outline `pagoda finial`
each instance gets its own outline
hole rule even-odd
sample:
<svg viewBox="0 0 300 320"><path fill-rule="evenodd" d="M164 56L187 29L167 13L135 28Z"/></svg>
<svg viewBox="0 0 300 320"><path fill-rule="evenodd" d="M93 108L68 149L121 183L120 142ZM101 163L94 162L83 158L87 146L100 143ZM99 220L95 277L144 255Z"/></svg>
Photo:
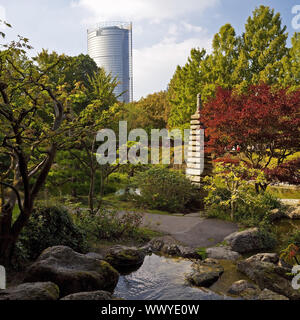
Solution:
<svg viewBox="0 0 300 320"><path fill-rule="evenodd" d="M202 102L201 95L199 92L197 95L197 110L196 112L200 114L202 107Z"/></svg>

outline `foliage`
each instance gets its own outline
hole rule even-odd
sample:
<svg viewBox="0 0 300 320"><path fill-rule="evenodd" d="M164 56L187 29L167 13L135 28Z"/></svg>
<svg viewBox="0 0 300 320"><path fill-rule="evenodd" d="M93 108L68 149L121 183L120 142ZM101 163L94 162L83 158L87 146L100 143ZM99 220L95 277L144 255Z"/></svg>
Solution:
<svg viewBox="0 0 300 320"><path fill-rule="evenodd" d="M299 185L300 183L300 158L295 159L291 160L285 162L274 168L266 168L265 172L267 177L269 181L288 183L290 184Z"/></svg>
<svg viewBox="0 0 300 320"><path fill-rule="evenodd" d="M182 67L178 66L169 84L168 91L168 97L171 107L169 122L169 127L187 127L191 116L195 111L197 94L201 93L204 103L214 96L217 86L242 93L251 85L258 84L264 82L272 86L289 87L291 91L299 89L300 78L299 69L299 33L295 33L292 39L292 47L288 48L286 44L287 37L286 26L282 26L280 14L266 6L262 5L255 9L245 24L245 30L241 35L237 35L233 27L229 24L225 24L214 37L212 44L213 49L211 54L207 54L205 49L193 48L186 64Z"/></svg>
<svg viewBox="0 0 300 320"><path fill-rule="evenodd" d="M19 40L3 45L4 50L0 51L0 91L1 95L0 108L0 124L1 128L0 145L0 153L6 157L8 165L1 174L0 181L1 186L0 195L1 202L0 229L0 259L3 264L8 265L16 241L22 229L31 215L36 198L43 186L53 163L57 150L64 144L64 140L70 137L65 133L75 127L82 132L83 128L79 128L78 122L73 119L70 113L70 102L74 95L81 93L80 85L76 83L71 83L69 92L64 85L57 85L55 74L59 76L59 70L64 61L64 54L49 63L39 65L35 60L26 56L26 50L31 48L28 44L28 39L19 36ZM19 208L19 216L12 224L12 213L16 204Z"/></svg>
<svg viewBox="0 0 300 320"><path fill-rule="evenodd" d="M93 68L93 64L88 57L81 55L77 57L65 57L65 63L60 81L66 81L64 86L69 87L74 81L78 81L82 85L84 84L80 93L74 94L71 102L73 118L76 118L78 124L83 130L75 128L68 133L73 137L65 147L60 150L55 164L49 174L50 178L47 184L50 190L57 189L66 191L70 189L72 195L76 196L85 190L89 190L89 205L91 212L97 211L101 204L100 200L96 205L96 197L94 196L97 191L100 196L104 194L104 180L110 172L106 167L100 167L97 162L95 157L97 145L96 140L96 135L97 131L104 127L109 127L109 123L114 113L114 106L117 101L114 91L117 84L116 79L113 79L110 74L105 73L104 69ZM56 53L49 54L45 50L38 56L37 61L43 64L55 57ZM74 74L70 74L70 70L76 66L79 66ZM100 181L96 188L96 180Z"/></svg>
<svg viewBox="0 0 300 320"><path fill-rule="evenodd" d="M111 240L131 239L138 238L140 233L139 227L140 227L142 220L142 215L139 213L128 213L120 214L112 210L100 209L96 215L92 215L87 211L83 211L79 213L76 217L76 224L80 226L85 231L88 236L90 241L105 240Z"/></svg>
<svg viewBox="0 0 300 320"><path fill-rule="evenodd" d="M29 260L35 260L41 253L45 249L52 246L61 245L69 246L74 250L78 252L85 252L88 248L86 240L86 236L84 232L74 224L69 212L63 206L47 206L39 204L34 210L27 224L21 232L18 242L18 248L23 248L25 254Z"/></svg>
<svg viewBox="0 0 300 320"><path fill-rule="evenodd" d="M299 245L296 245L292 243L293 244L288 245L288 247L283 250L282 251L280 257L282 259L288 263L297 263L299 266L300 262L300 249Z"/></svg>
<svg viewBox="0 0 300 320"><path fill-rule="evenodd" d="M299 131L300 122L299 111L300 90L288 93L286 89L272 89L269 85L262 84L250 87L246 93L237 96L233 91L219 88L214 99L210 100L203 111L203 118L207 128L206 132L209 138L208 146L213 149L216 153L221 155L238 145L240 149L239 156L242 160L246 159L252 168L263 169L269 167L274 159L278 167L285 161L287 157L298 151Z"/></svg>
<svg viewBox="0 0 300 320"><path fill-rule="evenodd" d="M201 248L196 248L196 250L195 250L197 254L201 257L201 260L205 260L207 257L207 255L206 248L203 248L199 247Z"/></svg>
<svg viewBox="0 0 300 320"><path fill-rule="evenodd" d="M277 244L277 239L276 235L272 229L272 228L269 221L266 218L265 220L261 222L258 226L258 238L259 238L261 243L261 247L268 249L273 249Z"/></svg>
<svg viewBox="0 0 300 320"><path fill-rule="evenodd" d="M173 77L170 82L168 88L168 99L171 106L168 122L169 127L173 128L175 127L184 128L188 128L190 117L195 111L195 107L196 97L199 92L204 92L201 89L205 82L203 78L205 75L199 69L205 55L205 50L192 49L191 54L186 65L182 67L178 66ZM202 94L204 101L206 97Z"/></svg>
<svg viewBox="0 0 300 320"><path fill-rule="evenodd" d="M140 191L141 195L136 197L136 199L140 205L148 207L151 209L165 210L171 212L185 211L191 207L193 203L199 196L198 192L191 182L182 174L173 170L170 170L166 168L158 167L153 167L146 171L139 173L134 178L134 184Z"/></svg>
<svg viewBox="0 0 300 320"><path fill-rule="evenodd" d="M299 247L300 247L300 230L296 230L290 237L289 240L289 244L294 244Z"/></svg>
<svg viewBox="0 0 300 320"><path fill-rule="evenodd" d="M153 129L162 129L167 127L170 106L167 97L167 91L161 91L149 95L144 98L142 98L138 101L125 104L121 106L119 112L118 117L122 120L127 120L128 130L139 128L143 128L149 133Z"/></svg>
<svg viewBox="0 0 300 320"><path fill-rule="evenodd" d="M214 175L205 177L204 180L206 184L204 188L208 193L208 195L205 199L206 208L209 216L215 216L225 218L229 216L231 220L239 221L249 225L256 225L259 223L264 223L268 216L269 211L280 206L280 202L268 193L266 192L258 194L256 193L253 185L254 183L263 182L265 178L263 172L259 170L249 168L243 164L237 165L229 163L217 163L214 169Z"/></svg>
<svg viewBox="0 0 300 320"><path fill-rule="evenodd" d="M53 163L57 170L62 169L64 173L56 174L62 180L55 181L56 185L63 185L64 180L71 181L77 179L73 165L68 166L65 161L63 169L55 161L56 154L63 150L69 151L77 160L76 166L77 170L85 164L88 169L84 176L90 175L89 194L92 212L93 208L96 163L95 156L95 133L108 122L112 105L117 101L113 92L117 82L102 69L98 69L92 59L87 56L70 57L48 52L44 50L36 57L30 58L26 55L26 51L31 48L28 44L28 39L19 36L18 41L14 41L9 44L2 45L3 49L0 53L0 124L1 128L0 143L1 161L5 167L1 168L0 181L0 259L2 264L9 264L13 248L19 235L30 216L34 207L34 203L45 184ZM12 213L17 204L19 208L19 216L12 222ZM50 174L53 178L55 174Z"/></svg>

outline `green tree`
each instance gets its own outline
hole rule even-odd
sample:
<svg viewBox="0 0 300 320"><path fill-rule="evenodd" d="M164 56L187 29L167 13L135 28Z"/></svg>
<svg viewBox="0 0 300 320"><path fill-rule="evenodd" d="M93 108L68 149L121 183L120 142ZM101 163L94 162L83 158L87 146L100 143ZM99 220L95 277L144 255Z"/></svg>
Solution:
<svg viewBox="0 0 300 320"><path fill-rule="evenodd" d="M238 92L245 92L250 85L264 82L271 85L292 86L299 86L299 35L295 35L292 40L292 49L287 48L286 43L287 37L286 26L282 26L280 14L265 6L261 6L253 11L253 15L249 17L245 26L245 31L241 36L237 36L233 27L229 24L224 25L214 37L212 45L213 49L211 54L206 54L205 50L192 49L188 61L184 67L178 66L169 84L168 97L171 107L170 115L168 123L170 127L188 127L191 114L195 112L196 97L200 92L204 103L214 96L216 87L220 87L228 89L234 89Z"/></svg>
<svg viewBox="0 0 300 320"><path fill-rule="evenodd" d="M168 119L170 106L167 97L167 91L161 91L150 94L146 97L142 98L138 101L125 104L120 106L118 115L121 120L126 120L129 130L137 128L142 128L149 132L153 129L159 129L166 128Z"/></svg>
<svg viewBox="0 0 300 320"><path fill-rule="evenodd" d="M268 84L277 84L282 66L281 59L288 54L288 49L286 45L286 41L288 37L286 30L286 26L282 26L282 23L280 13L274 13L274 9L261 5L260 7L255 9L252 16L247 19L247 23L245 25L245 31L241 38L241 56L246 58L248 62L248 66L245 72L245 81L247 86L250 84L257 84L262 81Z"/></svg>
<svg viewBox="0 0 300 320"><path fill-rule="evenodd" d="M282 61L282 68L279 80L280 85L284 87L290 87L290 90L295 90L299 89L300 85L300 67L299 69L300 63L300 34L299 32L295 32L291 40L292 47L289 49L289 53L288 55L283 57L281 63Z"/></svg>
<svg viewBox="0 0 300 320"><path fill-rule="evenodd" d="M197 93L202 92L205 81L202 76L204 76L200 67L201 63L205 57L206 50L192 49L188 61L184 67L178 66L175 73L168 86L168 97L171 107L168 124L171 128L178 127L186 128L189 122L191 114L195 112L195 104Z"/></svg>
<svg viewBox="0 0 300 320"><path fill-rule="evenodd" d="M5 162L9 164L5 169L6 173L1 175L0 232L0 264L9 265L15 244L21 231L31 215L36 198L44 185L58 150L69 135L65 134L72 128L79 127L78 123L72 120L68 112L70 98L64 86L57 85L52 76L61 66L64 57L59 57L49 64L38 66L34 60L27 57L26 52L30 47L26 38L19 37L18 41L3 45L3 49L0 53L0 124L1 130L0 153L6 158ZM81 92L79 87L73 83L73 93ZM16 216L12 214L17 204L19 212Z"/></svg>

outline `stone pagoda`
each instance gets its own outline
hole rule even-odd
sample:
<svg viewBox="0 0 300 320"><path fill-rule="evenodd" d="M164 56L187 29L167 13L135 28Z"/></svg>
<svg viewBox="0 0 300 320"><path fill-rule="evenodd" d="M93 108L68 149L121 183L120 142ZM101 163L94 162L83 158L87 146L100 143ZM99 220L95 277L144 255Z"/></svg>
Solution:
<svg viewBox="0 0 300 320"><path fill-rule="evenodd" d="M201 187L201 176L205 176L211 172L212 167L210 154L204 154L204 126L201 122L201 115L202 105L201 96L199 93L197 96L197 106L196 113L191 116L189 141L188 150L187 165L186 174L187 178L193 182L196 186Z"/></svg>

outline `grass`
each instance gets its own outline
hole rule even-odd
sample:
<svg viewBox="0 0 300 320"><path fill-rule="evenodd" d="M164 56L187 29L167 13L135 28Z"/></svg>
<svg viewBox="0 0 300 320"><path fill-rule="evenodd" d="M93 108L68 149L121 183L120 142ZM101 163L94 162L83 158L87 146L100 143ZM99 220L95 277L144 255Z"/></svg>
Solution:
<svg viewBox="0 0 300 320"><path fill-rule="evenodd" d="M144 209L136 206L136 202L128 200L123 200L119 197L114 194L110 194L103 197L103 206L106 208L111 208L120 211L126 211L139 212L143 211L148 213L164 215L172 215L172 214L166 211L158 210Z"/></svg>
<svg viewBox="0 0 300 320"><path fill-rule="evenodd" d="M282 199L300 199L300 188L298 187L287 187L273 186L269 186L267 189L267 191L277 198Z"/></svg>

